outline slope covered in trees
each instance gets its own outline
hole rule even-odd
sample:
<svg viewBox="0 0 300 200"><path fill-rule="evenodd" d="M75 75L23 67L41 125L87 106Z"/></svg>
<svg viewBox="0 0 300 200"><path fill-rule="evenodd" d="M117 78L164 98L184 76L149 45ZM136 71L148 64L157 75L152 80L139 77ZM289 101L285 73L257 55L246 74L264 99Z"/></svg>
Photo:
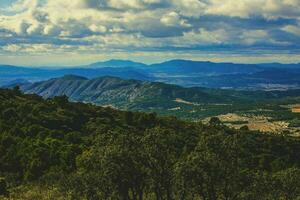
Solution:
<svg viewBox="0 0 300 200"><path fill-rule="evenodd" d="M93 79L88 79L84 77L72 75L68 75L58 78L56 78L45 81L22 85L20 89L26 93L37 94L46 98L65 95L69 97L73 101L88 102L100 105L110 105L118 108L134 110L139 110L143 109L148 111L152 109L157 109L161 108L165 110L179 104L174 101L176 98L180 98L197 103L226 103L230 102L235 98L228 95L215 95L212 93L205 92L197 88L184 88L179 86L155 82L132 80L126 80L114 77L100 77Z"/></svg>
<svg viewBox="0 0 300 200"><path fill-rule="evenodd" d="M181 121L173 117L159 118L154 114L124 112L82 103L72 103L64 96L46 100L36 95L24 95L16 88L12 90L0 90L0 197L12 199L68 199L81 200L85 199L94 200L100 199L143 200L203 199L207 200L240 199L299 199L300 191L300 140L282 135L264 135L257 132L251 132L245 127L240 130L234 130L222 125L217 118L213 118L208 125L196 123Z"/></svg>
<svg viewBox="0 0 300 200"><path fill-rule="evenodd" d="M290 107L291 105L299 103L300 95L300 90L276 91L248 91L201 88L185 88L180 86L162 83L145 81L131 80L126 80L114 77L100 77L93 79L72 75L67 76L34 83L21 84L21 90L26 93L30 93L37 94L46 98L65 95L72 101L93 103L102 106L108 106L124 110L150 112L155 112L162 116L175 116L181 119L196 121L203 120L210 117L232 113L248 116L262 116L275 121L277 120L294 125L299 117L297 113L292 113ZM12 83L12 88L16 85Z"/></svg>

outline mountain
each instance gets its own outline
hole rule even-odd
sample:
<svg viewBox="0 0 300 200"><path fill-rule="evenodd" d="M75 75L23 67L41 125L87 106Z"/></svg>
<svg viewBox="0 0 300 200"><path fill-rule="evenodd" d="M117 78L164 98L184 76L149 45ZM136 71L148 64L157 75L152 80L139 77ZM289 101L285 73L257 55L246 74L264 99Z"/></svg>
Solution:
<svg viewBox="0 0 300 200"><path fill-rule="evenodd" d="M252 73L260 70L262 69L258 66L253 64L243 64L225 63L221 63L205 62L201 61L181 60L170 60L172 61L162 62L164 63L154 64L149 66L150 70L151 71L157 73L157 72L172 73L178 74L182 73L187 74L195 73L210 74L227 74L248 73Z"/></svg>
<svg viewBox="0 0 300 200"><path fill-rule="evenodd" d="M110 67L105 67L101 68L93 68L89 69L81 68L61 69L55 71L56 75L55 77L58 77L70 74L81 76L84 76L89 78L93 78L103 76L111 76L118 77L123 79L127 79L148 80L152 80L151 76L146 72L140 69L136 69L129 67L116 68Z"/></svg>
<svg viewBox="0 0 300 200"><path fill-rule="evenodd" d="M257 114L268 105L272 111L266 114L277 116L277 111L281 109L280 105L287 104L294 104L299 102L300 90L276 91L247 91L216 89L193 87L195 88L186 88L179 86L165 83L123 79L107 76L90 79L72 74L61 77L39 82L21 85L21 90L26 93L33 94L37 94L45 98L50 98L65 95L72 101L77 102L86 102L104 106L109 106L125 110L140 111L154 111L162 115L174 115L181 118L188 119L197 120L209 117L232 112L258 112ZM285 108L284 115L288 116L290 111Z"/></svg>
<svg viewBox="0 0 300 200"><path fill-rule="evenodd" d="M177 84L186 87L197 87L222 88L245 89L258 90L256 89L265 90L275 89L283 90L300 88L300 68L290 68L288 64L286 69L284 64L279 67L263 66L259 64L245 64L223 63L218 63L183 60L172 60L165 62L149 66L149 74L156 78L157 81L173 84Z"/></svg>
<svg viewBox="0 0 300 200"><path fill-rule="evenodd" d="M13 80L9 82L5 85L1 86L3 88L12 88L16 86L18 86L30 84L30 82L25 79L17 79Z"/></svg>
<svg viewBox="0 0 300 200"><path fill-rule="evenodd" d="M124 79L133 79L147 81L153 81L179 85L185 87L197 87L224 88L260 90L281 90L296 89L300 88L300 78L299 80L300 69L297 64L280 64L276 63L264 64L246 64L224 63L218 63L197 61L185 60L175 60L149 65L144 64L127 60L108 60L110 61L100 62L85 66L65 68L46 68L48 69L19 67L5 65L0 67L0 85L6 85L10 82L16 79L24 79L31 82L41 81L59 77L70 74L82 76L89 78L94 78L102 76L112 76Z"/></svg>
<svg viewBox="0 0 300 200"><path fill-rule="evenodd" d="M275 63L261 63L263 64L258 64L263 67L274 68L290 69L300 69L300 63L289 64Z"/></svg>
<svg viewBox="0 0 300 200"><path fill-rule="evenodd" d="M219 88L223 88L261 90L284 90L300 88L300 81L299 77L300 73L300 69L295 66L291 67L291 65L280 64L246 64L224 63L219 63L185 60L172 60L166 62L150 65L146 71L153 77L155 77L156 81L180 85L186 87L200 87Z"/></svg>
<svg viewBox="0 0 300 200"><path fill-rule="evenodd" d="M13 81L17 79L21 79L34 82L34 81L43 80L47 79L53 75L54 74L50 73L51 71L45 69L35 68L20 67L7 65L0 65L0 86L7 85L9 85L11 81Z"/></svg>
<svg viewBox="0 0 300 200"><path fill-rule="evenodd" d="M103 62L99 62L93 63L89 65L87 65L87 67L94 68L99 68L108 67L119 68L128 67L135 68L139 68L147 66L146 64L132 61L128 60L123 60L114 59L106 61Z"/></svg>
<svg viewBox="0 0 300 200"><path fill-rule="evenodd" d="M186 84L183 86L199 86L213 88L239 89L246 90L281 90L300 89L300 70L290 69L278 69L270 68L268 69L263 69L257 72L248 74L225 74L206 76L200 76L178 77L171 77L165 76L160 78L160 81L164 82L173 83L181 83L181 85Z"/></svg>
<svg viewBox="0 0 300 200"><path fill-rule="evenodd" d="M223 97L203 92L197 88L185 88L178 86L155 82L132 80L126 80L114 77L102 77L90 79L83 77L71 75L68 75L63 77L51 79L47 81L44 81L31 84L21 85L21 90L27 93L34 93L44 97L45 98L50 98L56 96L66 95L73 101L90 102L99 105L110 105L116 107L127 109L143 109L160 108L167 109L178 104L175 100L180 99L197 103L215 103L228 101L224 95Z"/></svg>
<svg viewBox="0 0 300 200"><path fill-rule="evenodd" d="M41 81L70 74L85 76L89 78L93 78L101 76L112 76L119 77L125 79L151 80L153 79L149 74L141 69L136 69L128 67L116 68L109 67L97 68L73 68L51 69L44 69L38 68L20 67L12 66L0 65L0 86L7 85L12 81L19 79L23 79L32 82Z"/></svg>

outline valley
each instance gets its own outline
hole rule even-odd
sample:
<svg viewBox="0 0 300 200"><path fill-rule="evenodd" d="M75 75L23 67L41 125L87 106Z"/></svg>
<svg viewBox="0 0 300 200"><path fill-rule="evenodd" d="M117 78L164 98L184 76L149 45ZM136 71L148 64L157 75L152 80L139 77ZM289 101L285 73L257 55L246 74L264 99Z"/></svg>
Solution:
<svg viewBox="0 0 300 200"><path fill-rule="evenodd" d="M68 0L0 0L0 200L300 200L300 0Z"/></svg>
<svg viewBox="0 0 300 200"><path fill-rule="evenodd" d="M20 84L20 87L23 92L30 94L37 94L45 98L51 98L65 95L72 101L90 103L101 106L124 110L135 111L154 112L162 116L175 116L181 119L192 121L200 121L204 122L213 117L218 117L224 124L238 129L246 125L251 130L257 130L262 132L279 133L287 133L298 137L300 128L298 106L300 90L289 90L285 91L281 90L271 91L253 91L222 89L213 89L196 87L190 88L185 88L180 86L156 82L133 80L127 80L108 76L90 79L81 76L69 75L40 82Z"/></svg>
<svg viewBox="0 0 300 200"><path fill-rule="evenodd" d="M291 136L299 134L300 122L299 118L300 86L300 64L289 65L275 63L265 64L245 64L205 62L185 60L173 60L149 65L128 60L110 60L87 65L70 67L62 69L58 68L46 68L42 69L36 68L5 66L0 66L0 86L10 88L19 86L24 93L37 94L45 98L66 95L71 101L88 103L116 109L135 111L154 112L162 116L175 116L181 119L192 121L205 121L211 117L217 116L227 125L238 129L246 125L249 129L275 133L290 132Z"/></svg>

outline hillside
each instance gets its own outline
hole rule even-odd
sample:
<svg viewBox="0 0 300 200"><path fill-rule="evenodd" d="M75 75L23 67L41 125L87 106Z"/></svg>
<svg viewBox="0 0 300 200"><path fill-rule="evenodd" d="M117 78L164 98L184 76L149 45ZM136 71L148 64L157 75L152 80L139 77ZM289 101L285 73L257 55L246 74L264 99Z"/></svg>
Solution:
<svg viewBox="0 0 300 200"><path fill-rule="evenodd" d="M85 67L63 68L30 68L26 67L4 66L0 66L0 86L7 85L14 81L19 79L26 80L32 82L47 80L51 78L54 78L70 74L81 76L85 76L91 78L102 76L112 76L119 77L125 79L151 80L153 79L150 74L146 73L141 69L135 69L131 67L93 67L89 68Z"/></svg>
<svg viewBox="0 0 300 200"><path fill-rule="evenodd" d="M230 102L231 98L226 99L226 96L219 96L203 92L199 89L195 88L184 88L179 86L166 84L162 83L142 81L132 80L125 80L114 77L103 77L92 79L88 79L83 77L71 75L68 75L63 77L35 83L22 85L21 88L25 93L32 93L37 94L46 98L65 95L69 97L73 101L90 102L99 105L109 105L120 108L124 108L135 109L133 108L148 109L154 108L169 109L176 104L175 100L179 98L182 99L200 104L201 103L217 103L221 102L223 103Z"/></svg>
<svg viewBox="0 0 300 200"><path fill-rule="evenodd" d="M245 127L240 130L234 130L226 127L216 118L212 119L208 125L181 121L173 117L160 118L153 114L125 112L81 103L69 103L65 97L56 97L52 99L45 100L35 95L24 95L18 90L0 90L0 198L17 200L76 199L80 200L87 199L95 200L100 199L132 200L173 199L181 199L204 198L208 196L214 196L218 199L261 199L271 199L288 196L293 199L300 195L300 185L299 140L282 135L271 136L249 131Z"/></svg>
<svg viewBox="0 0 300 200"><path fill-rule="evenodd" d="M45 98L66 95L71 101L78 102L92 103L98 105L107 106L124 110L136 111L155 112L163 116L175 116L181 119L196 121L202 120L206 120L211 117L218 116L231 126L239 128L244 125L248 126L252 129L275 133L287 131L296 136L300 135L300 126L298 113L292 112L293 107L299 102L300 94L300 90L276 91L252 91L230 90L202 88L184 88L179 86L155 82L132 80L126 80L114 77L102 77L90 79L81 76L71 75L66 76L45 81L33 83L21 83L21 90L26 93L37 94ZM232 115L237 117L227 120L223 116ZM268 124L268 128L262 128L262 123ZM12 83L13 88L17 83Z"/></svg>

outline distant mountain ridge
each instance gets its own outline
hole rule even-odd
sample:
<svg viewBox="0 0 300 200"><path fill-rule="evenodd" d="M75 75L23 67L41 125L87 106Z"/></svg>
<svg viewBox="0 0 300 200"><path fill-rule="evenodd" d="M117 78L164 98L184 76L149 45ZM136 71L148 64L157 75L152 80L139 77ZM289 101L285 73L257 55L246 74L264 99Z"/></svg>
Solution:
<svg viewBox="0 0 300 200"><path fill-rule="evenodd" d="M150 65L153 71L163 72L186 73L219 73L217 74L224 73L252 73L260 70L260 66L253 64L245 64L223 63L216 63L205 61L201 61L181 60L170 60L172 61L167 61L162 63Z"/></svg>
<svg viewBox="0 0 300 200"><path fill-rule="evenodd" d="M255 107L263 102L266 104L274 101L279 102L285 99L290 99L293 103L300 95L300 89L296 90L282 91L249 91L229 90L202 88L197 87L193 88L186 88L175 85L156 82L133 80L126 80L115 77L107 76L90 79L76 75L66 75L61 77L39 82L21 84L19 89L28 94L37 94L45 98L51 98L58 96L66 95L71 101L78 102L90 103L102 106L108 106L120 109L136 111L156 112L165 115L174 115L191 119L196 119L235 111L250 106Z"/></svg>
<svg viewBox="0 0 300 200"><path fill-rule="evenodd" d="M106 76L92 79L88 79L84 77L72 75L68 75L60 78L56 78L45 81L21 85L21 90L27 93L33 93L48 98L65 95L74 101L88 102L100 105L111 105L120 108L128 109L139 108L149 109L152 107L158 108L160 107L165 109L172 108L173 104L177 103L173 100L182 99L198 103L208 103L229 102L225 96L221 96L210 94L200 90L199 88L185 88L178 86L161 83L135 80L124 80L119 78Z"/></svg>
<svg viewBox="0 0 300 200"><path fill-rule="evenodd" d="M130 67L134 68L138 67L143 67L147 66L146 64L138 62L136 62L129 60L125 60L111 59L111 60L100 62L93 63L89 65L88 65L85 67L98 68L111 67L115 68L126 67Z"/></svg>
<svg viewBox="0 0 300 200"><path fill-rule="evenodd" d="M279 89L291 89L300 88L300 64L280 64L278 63L252 64L220 63L206 62L202 61L182 60L177 59L155 64L148 65L141 63L128 60L112 60L94 63L89 65L65 68L55 68L51 69L16 67L14 66L0 65L0 85L6 85L10 82L17 79L23 79L32 82L41 81L70 74L82 76L89 78L94 78L104 76L112 76L124 79L131 79L153 81L161 82L179 85L186 87L199 87L222 88L247 89L264 89L269 90L270 88Z"/></svg>

